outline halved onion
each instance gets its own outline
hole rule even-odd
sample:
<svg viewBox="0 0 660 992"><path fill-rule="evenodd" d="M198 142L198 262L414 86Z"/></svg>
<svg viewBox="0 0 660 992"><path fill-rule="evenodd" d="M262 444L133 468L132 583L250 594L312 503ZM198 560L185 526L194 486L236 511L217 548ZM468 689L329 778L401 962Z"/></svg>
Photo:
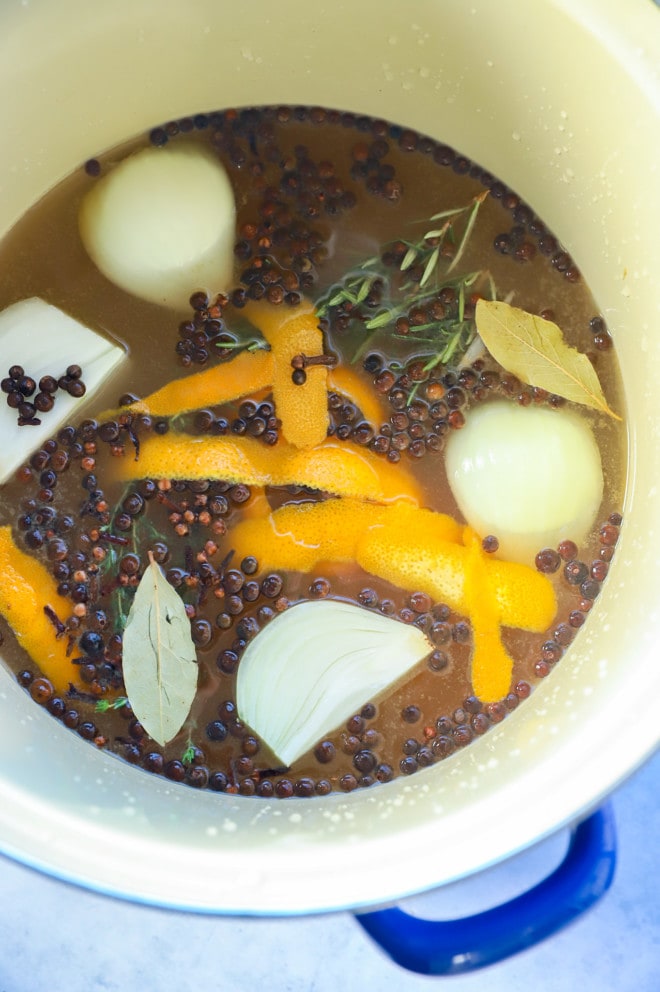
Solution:
<svg viewBox="0 0 660 992"><path fill-rule="evenodd" d="M592 527L602 499L603 475L599 450L586 418L570 410L520 406L514 402L494 401L473 409L462 429L451 434L446 447L446 466L449 483L460 509L470 526L482 537L493 534L499 540L499 557L530 564L540 548L557 545L562 539L582 540Z"/></svg>
<svg viewBox="0 0 660 992"><path fill-rule="evenodd" d="M180 141L158 148L146 148L126 158L95 183L84 199L79 213L79 229L84 246L101 272L118 286L136 296L174 309L186 310L191 293L201 290L214 295L229 289L232 284L236 211L233 190L223 166L212 152L190 141Z"/></svg>

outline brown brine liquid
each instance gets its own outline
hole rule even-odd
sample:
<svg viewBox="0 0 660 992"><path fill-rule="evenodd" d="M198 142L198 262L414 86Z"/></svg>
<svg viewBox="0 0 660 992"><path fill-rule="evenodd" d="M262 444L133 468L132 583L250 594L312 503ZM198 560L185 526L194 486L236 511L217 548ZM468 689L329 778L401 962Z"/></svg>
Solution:
<svg viewBox="0 0 660 992"><path fill-rule="evenodd" d="M12 524L15 542L44 562L71 601L71 617L64 619L81 679L59 696L0 619L3 657L29 694L74 732L150 773L220 792L283 798L347 792L418 772L469 744L519 705L560 660L596 601L617 541L624 484L625 432L613 418L587 411L602 454L605 498L592 533L578 549L565 542L550 574L560 605L551 629L539 635L503 628L503 641L515 660L510 692L503 700L483 705L472 693L469 675L471 623L424 593L400 589L353 566L331 563L309 574L263 572L258 551L239 562L230 557L232 528L250 506L250 487L217 481L120 483L112 474L118 457L134 457L144 434L174 429L209 435L247 435L275 448L281 428L270 395L184 415L174 425L163 417L97 423L95 413L149 393L170 380L232 358L228 348L248 328L241 312L245 299L266 299L293 312L302 298L328 301L330 289L369 258L380 259L382 277L359 303L330 305L321 322L328 351L345 361L382 402L384 422L372 430L354 403L329 393L330 433L360 444L418 477L429 507L462 519L446 481L443 448L448 432L459 429L476 406L500 395L523 405L560 405L563 401L518 382L483 352L474 361L429 367L433 349L415 329L463 307L466 322L472 318L477 295L495 285L498 298L557 322L570 344L591 357L611 408L623 410L618 368L607 328L574 262L539 218L512 190L460 153L397 125L319 108L268 107L203 114L165 125L82 166L28 211L0 245L0 307L36 295L125 345L130 355L122 373L81 409L81 420L55 433L51 443L25 461L30 468L0 490L0 524ZM103 277L88 257L78 235L77 217L82 197L100 175L137 148L183 139L212 147L230 175L237 203L235 287L227 298L207 300L191 285L191 311L179 315L128 295ZM236 712L236 674L245 645L279 613L303 599L341 599L423 627L435 649L405 681L366 705L290 768L283 768ZM99 713L98 700L122 697L121 629L150 549L189 608L200 669L197 696L181 733L163 748L150 739L128 706ZM461 300L446 278L416 311L371 333L364 324L388 302L388 278L395 285L406 248L435 226L432 214L467 204L488 189L455 277L485 271ZM324 496L290 487L268 492L272 506ZM3 355L2 377L22 356Z"/></svg>

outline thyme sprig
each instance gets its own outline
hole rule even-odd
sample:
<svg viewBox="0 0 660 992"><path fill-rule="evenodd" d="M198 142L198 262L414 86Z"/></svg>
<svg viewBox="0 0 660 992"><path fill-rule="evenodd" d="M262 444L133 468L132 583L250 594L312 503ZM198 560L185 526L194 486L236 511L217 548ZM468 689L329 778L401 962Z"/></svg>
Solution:
<svg viewBox="0 0 660 992"><path fill-rule="evenodd" d="M116 518L122 513L124 500L135 491L134 483L129 483L124 488L116 503L108 524L101 529L99 539L105 551L105 555L98 564L98 574L102 584L100 592L101 596L111 594L114 601L115 633L120 632L124 629L135 593L135 586L121 585L118 580L120 559L129 552L139 556L143 547L160 539L160 534L154 523L145 515L141 514L134 518L130 533L119 535L116 531Z"/></svg>
<svg viewBox="0 0 660 992"><path fill-rule="evenodd" d="M125 707L128 703L128 697L124 696L120 696L113 700L98 700L95 705L95 712L102 713L112 710L117 710Z"/></svg>
<svg viewBox="0 0 660 992"><path fill-rule="evenodd" d="M196 748L190 736L188 736L185 748L181 756L181 761L184 766L188 766L192 764L195 758L196 752Z"/></svg>
<svg viewBox="0 0 660 992"><path fill-rule="evenodd" d="M463 255L475 225L480 207L487 197L490 191L486 190L475 197L471 204L464 208L459 208L438 213L432 216L430 220L439 220L444 219L445 223L439 230L427 232L423 239L427 242L438 241L433 254L438 258L437 252L447 236L453 241L455 234L453 222L449 218L453 217L457 218L467 212L468 214L466 224L447 270L447 274L451 273L457 266Z"/></svg>

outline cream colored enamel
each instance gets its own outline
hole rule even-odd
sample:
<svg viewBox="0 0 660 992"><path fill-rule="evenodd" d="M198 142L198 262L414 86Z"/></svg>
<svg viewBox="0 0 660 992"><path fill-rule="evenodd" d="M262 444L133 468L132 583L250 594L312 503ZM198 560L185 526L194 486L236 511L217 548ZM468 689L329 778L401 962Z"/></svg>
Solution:
<svg viewBox="0 0 660 992"><path fill-rule="evenodd" d="M608 585L569 656L519 711L456 757L409 779L342 797L288 803L235 799L176 787L98 753L33 706L8 675L0 681L0 847L23 860L87 885L152 902L223 912L296 913L378 903L465 875L525 847L591 808L657 746L660 618L655 584L660 506L659 316L660 201L657 195L660 130L660 16L649 0L528 0L523 15L518 0L420 0L412 7L392 0L311 4L297 0L236 4L227 18L226 5L206 0L117 0L110 4L13 0L0 11L0 85L13 97L0 105L3 156L0 168L0 231L50 186L90 156L145 128L179 115L231 104L291 102L345 107L400 121L455 146L507 181L536 208L572 252L605 314L621 356L630 425L630 459L623 534ZM634 714L634 733L623 732L627 714Z"/></svg>

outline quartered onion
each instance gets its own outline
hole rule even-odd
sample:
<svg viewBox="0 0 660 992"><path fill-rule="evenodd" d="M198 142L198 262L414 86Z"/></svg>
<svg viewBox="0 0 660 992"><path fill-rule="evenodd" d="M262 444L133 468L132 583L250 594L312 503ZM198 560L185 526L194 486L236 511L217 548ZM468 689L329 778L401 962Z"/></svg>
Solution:
<svg viewBox="0 0 660 992"><path fill-rule="evenodd" d="M276 617L248 645L239 665L237 681L237 707L241 720L260 736L283 765L288 766L312 747L326 734L336 728L388 686L403 676L434 649L424 634L419 628L341 601L323 600L295 605Z"/></svg>

